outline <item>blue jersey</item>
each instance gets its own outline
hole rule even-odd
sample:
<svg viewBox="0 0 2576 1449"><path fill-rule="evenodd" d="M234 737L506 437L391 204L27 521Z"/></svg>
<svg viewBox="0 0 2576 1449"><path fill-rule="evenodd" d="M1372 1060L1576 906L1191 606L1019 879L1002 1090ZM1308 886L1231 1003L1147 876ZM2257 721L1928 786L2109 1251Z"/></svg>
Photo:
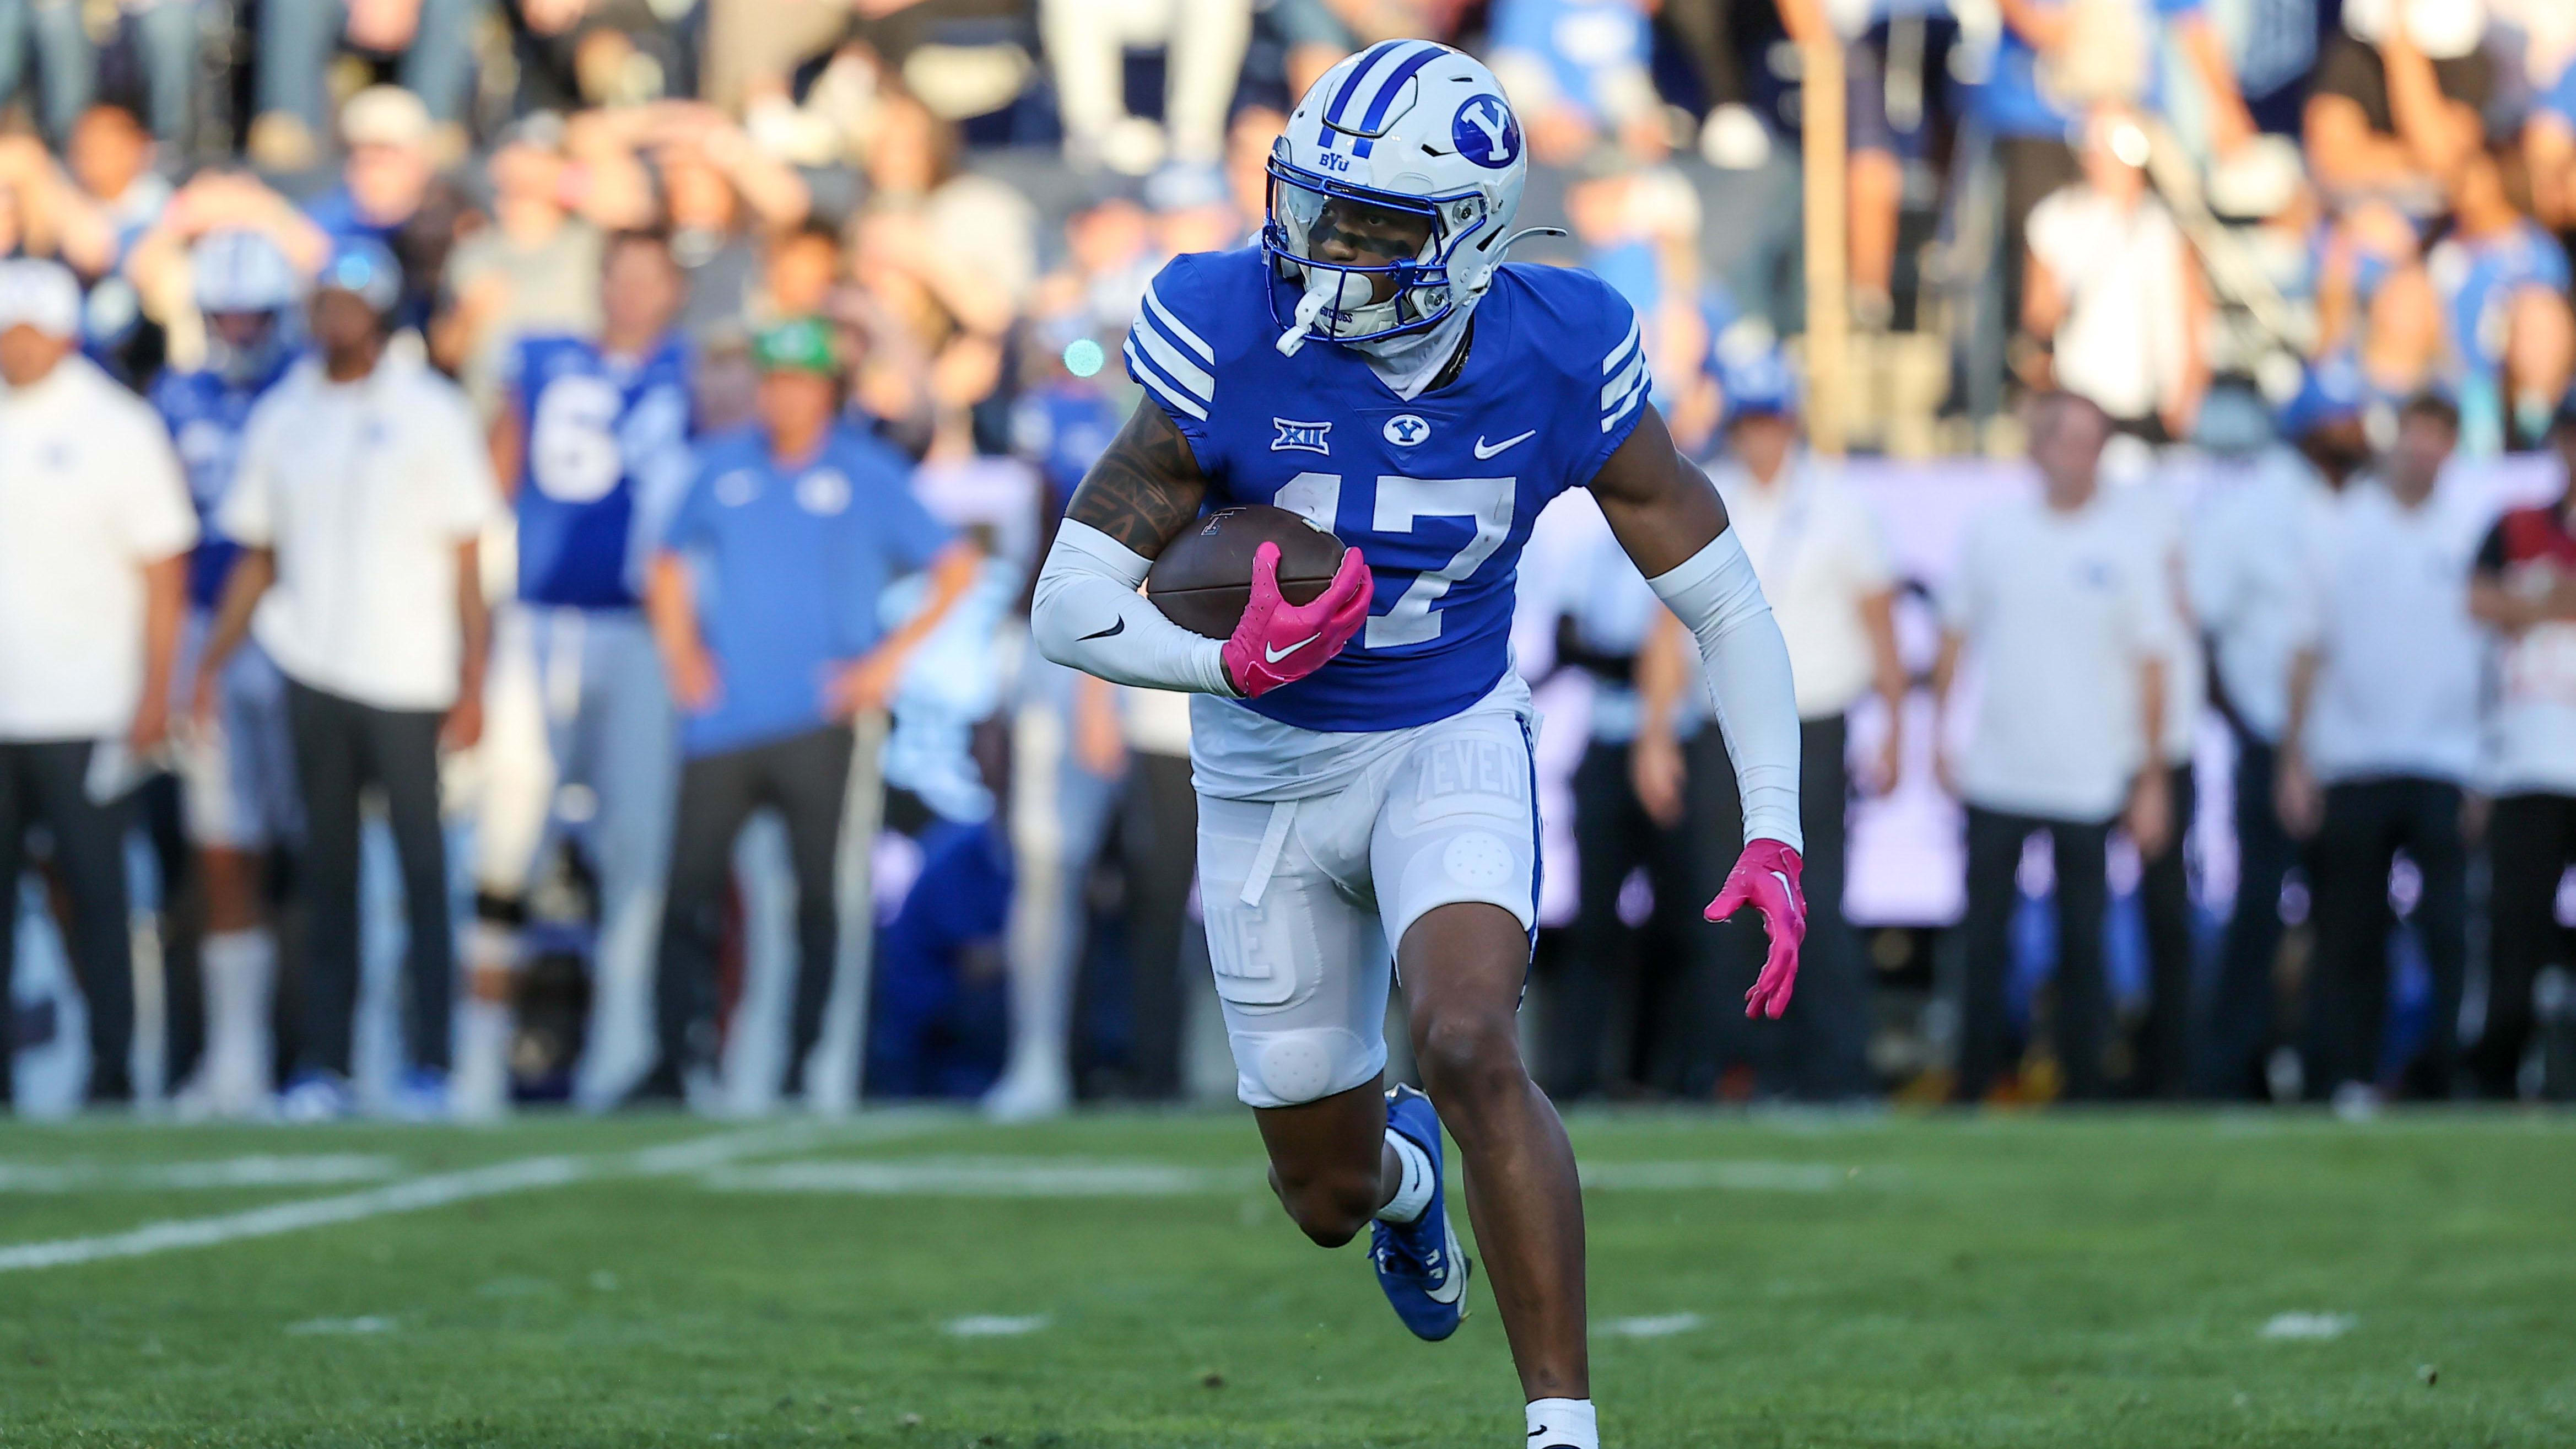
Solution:
<svg viewBox="0 0 2576 1449"><path fill-rule="evenodd" d="M216 529L215 514L231 486L244 424L253 406L285 372L292 358L282 357L269 371L252 381L237 382L217 372L165 370L154 380L148 396L171 434L176 453L182 462L200 522L200 540L189 563L189 598L198 608L214 608L239 547Z"/></svg>
<svg viewBox="0 0 2576 1449"><path fill-rule="evenodd" d="M1363 553L1376 578L1370 619L1345 651L1317 672L1246 705L1288 725L1328 732L1406 728L1452 715L1485 696L1508 670L1517 560L1541 509L1565 489L1589 483L1640 419L1650 385L1635 311L1615 291L1588 272L1518 264L1500 268L1475 313L1469 354L1457 379L1406 402L1384 384L1355 350L1312 340L1291 358L1274 346L1296 298L1255 249L1177 257L1152 282L1124 350L1129 370L1185 435L1211 488L1210 505L1273 504L1308 517Z"/></svg>
<svg viewBox="0 0 2576 1449"><path fill-rule="evenodd" d="M674 337L640 360L610 359L593 341L551 335L520 341L512 361L516 383L514 403L525 442L517 495L519 598L534 603L592 608L629 608L638 603L641 556L652 540L651 518L666 517L691 474L689 360L685 346Z"/></svg>

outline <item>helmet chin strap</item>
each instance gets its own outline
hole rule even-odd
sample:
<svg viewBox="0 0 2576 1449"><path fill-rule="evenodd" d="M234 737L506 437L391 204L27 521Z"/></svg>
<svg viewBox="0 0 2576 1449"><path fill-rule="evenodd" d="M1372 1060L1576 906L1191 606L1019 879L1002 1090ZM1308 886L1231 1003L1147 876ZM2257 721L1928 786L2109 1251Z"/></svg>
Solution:
<svg viewBox="0 0 2576 1449"><path fill-rule="evenodd" d="M1347 344L1367 357L1373 369L1408 401L1444 366L1465 330L1467 320L1483 291L1459 293L1453 289L1453 307L1438 324L1416 331ZM1326 309L1350 313L1384 307L1392 317L1400 298L1373 304L1373 289L1365 276L1310 266L1307 270L1303 292L1289 325L1274 344L1283 355L1294 356L1314 334L1314 323ZM1567 236L1561 227L1530 227L1506 236L1495 245L1495 266L1499 266L1511 247L1532 236Z"/></svg>

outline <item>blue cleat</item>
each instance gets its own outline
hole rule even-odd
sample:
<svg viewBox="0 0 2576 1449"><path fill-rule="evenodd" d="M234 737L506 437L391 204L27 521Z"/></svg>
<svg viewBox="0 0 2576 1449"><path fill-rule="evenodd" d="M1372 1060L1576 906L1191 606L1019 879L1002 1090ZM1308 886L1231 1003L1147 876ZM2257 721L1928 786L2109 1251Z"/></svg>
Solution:
<svg viewBox="0 0 2576 1449"><path fill-rule="evenodd" d="M1425 1341L1442 1341L1453 1334L1464 1316L1465 1294L1473 1264L1460 1247L1445 1208L1441 1127L1431 1101L1419 1091L1399 1084L1388 1092L1388 1127L1424 1150L1432 1168L1432 1195L1420 1218L1409 1224L1373 1222L1371 1256L1382 1288L1406 1328Z"/></svg>

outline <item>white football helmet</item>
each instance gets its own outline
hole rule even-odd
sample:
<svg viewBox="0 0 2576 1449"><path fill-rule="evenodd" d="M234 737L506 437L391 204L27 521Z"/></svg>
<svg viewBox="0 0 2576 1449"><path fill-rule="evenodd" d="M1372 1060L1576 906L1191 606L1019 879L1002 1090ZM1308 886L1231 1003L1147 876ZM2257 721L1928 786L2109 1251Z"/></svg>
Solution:
<svg viewBox="0 0 2576 1449"><path fill-rule="evenodd" d="M249 230L223 229L204 234L190 249L192 288L197 308L204 315L255 314L268 319L256 342L242 347L227 340L221 328L209 328L209 361L221 373L244 380L260 375L295 345L297 312L304 290L303 280L283 251L266 236Z"/></svg>
<svg viewBox="0 0 2576 1449"><path fill-rule="evenodd" d="M1434 41L1401 39L1382 42L1335 65L1303 96L1272 152L1262 246L1281 278L1304 289L1293 318L1282 318L1281 350L1292 353L1310 335L1347 344L1423 330L1481 297L1510 245L1528 232L1508 235L1528 173L1526 150L1518 120L1490 69L1466 53ZM1309 236L1329 200L1343 199L1429 218L1428 238L1417 256L1384 266L1346 265L1312 257ZM1374 300L1380 276L1396 284L1385 301Z"/></svg>

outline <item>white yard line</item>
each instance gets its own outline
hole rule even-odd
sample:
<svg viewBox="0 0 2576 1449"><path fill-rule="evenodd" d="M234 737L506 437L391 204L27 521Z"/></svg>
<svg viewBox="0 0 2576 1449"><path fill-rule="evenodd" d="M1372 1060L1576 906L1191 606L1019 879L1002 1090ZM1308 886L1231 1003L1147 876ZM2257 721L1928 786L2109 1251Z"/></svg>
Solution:
<svg viewBox="0 0 2576 1449"><path fill-rule="evenodd" d="M289 1155L257 1154L228 1158L159 1163L103 1164L87 1161L56 1163L0 1162L0 1193L62 1193L103 1189L149 1190L336 1186L361 1182L374 1182L402 1176L406 1168L398 1158L382 1155L336 1154Z"/></svg>
<svg viewBox="0 0 2576 1449"><path fill-rule="evenodd" d="M631 1152L590 1156L554 1155L517 1159L472 1169L432 1175L335 1196L281 1203L232 1213L153 1223L122 1233L0 1247L0 1272L50 1268L230 1243L607 1177L661 1176L710 1170L733 1160L811 1146L830 1130L825 1124L809 1121L723 1133ZM881 1129L901 1133L901 1124L883 1123Z"/></svg>
<svg viewBox="0 0 2576 1449"><path fill-rule="evenodd" d="M943 1156L902 1159L792 1161L709 1171L702 1180L707 1187L728 1191L854 1194L872 1196L937 1196L1026 1198L1149 1197L1213 1193L1254 1186L1259 1180L1257 1169L1210 1170L1143 1161Z"/></svg>

